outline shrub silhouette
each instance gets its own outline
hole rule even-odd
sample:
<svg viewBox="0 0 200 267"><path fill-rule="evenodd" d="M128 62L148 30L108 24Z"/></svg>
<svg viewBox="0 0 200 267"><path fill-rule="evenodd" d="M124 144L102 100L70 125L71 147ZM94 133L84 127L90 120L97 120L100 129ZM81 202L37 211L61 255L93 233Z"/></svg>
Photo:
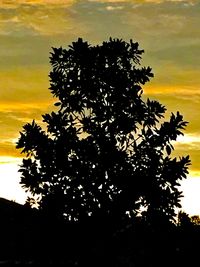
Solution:
<svg viewBox="0 0 200 267"><path fill-rule="evenodd" d="M140 63L141 57L144 51L139 49L138 43L132 41L128 42L111 38L100 45L92 46L80 38L66 49L62 48L53 48L50 58L52 69L50 73L50 91L58 100L55 104L57 110L42 116L47 128L43 129L34 121L23 126L17 146L26 155L20 167L21 177L21 185L35 197L39 197L38 202L39 208L56 217L73 222L91 219L103 222L111 221L118 225L133 219L141 212L140 207L146 208L142 214L144 219L150 223L164 221L172 221L175 214L175 208L180 207L181 192L179 190L179 183L188 174L189 156L172 159L171 154L173 148L172 141L175 141L187 124L180 113L171 114L169 121L163 120L166 108L157 101L148 99L142 99L142 86L154 76L150 67L141 67Z"/></svg>

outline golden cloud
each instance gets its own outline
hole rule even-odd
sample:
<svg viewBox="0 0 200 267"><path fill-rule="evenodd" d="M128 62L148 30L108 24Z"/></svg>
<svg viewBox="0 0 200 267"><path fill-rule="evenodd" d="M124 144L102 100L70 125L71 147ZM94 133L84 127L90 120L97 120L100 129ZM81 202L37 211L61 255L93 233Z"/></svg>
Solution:
<svg viewBox="0 0 200 267"><path fill-rule="evenodd" d="M0 104L5 105L10 102L12 104L13 102L20 103L27 103L27 104L36 102L40 103L41 102L50 102L52 98L50 91L48 89L49 86L48 71L47 67L39 66L30 66L28 67L24 66L16 68L4 69L0 71Z"/></svg>
<svg viewBox="0 0 200 267"><path fill-rule="evenodd" d="M172 2L182 2L186 4L186 5L188 4L192 5L198 1L199 0L89 0L89 2L93 2L110 3L124 3L122 2L129 3L136 3L140 4L147 3L160 3L169 2L167 3Z"/></svg>
<svg viewBox="0 0 200 267"><path fill-rule="evenodd" d="M63 5L70 6L74 4L77 0L0 0L0 5L4 7L4 6L8 7L12 7L18 5L47 5L45 4L52 5Z"/></svg>
<svg viewBox="0 0 200 267"><path fill-rule="evenodd" d="M21 155L19 150L16 149L16 144L13 142L0 142L0 156L5 160L6 158L6 162L10 162L10 158L15 159L17 159L23 156L24 155ZM5 162L3 162L1 160L0 164Z"/></svg>
<svg viewBox="0 0 200 267"><path fill-rule="evenodd" d="M47 36L58 35L71 32L75 33L78 28L83 30L83 25L79 25L78 21L74 21L73 11L69 9L76 1L71 0L67 1L4 1L6 2L0 0L0 34L7 36L21 36L23 37L27 35L32 36L38 36L36 35Z"/></svg>

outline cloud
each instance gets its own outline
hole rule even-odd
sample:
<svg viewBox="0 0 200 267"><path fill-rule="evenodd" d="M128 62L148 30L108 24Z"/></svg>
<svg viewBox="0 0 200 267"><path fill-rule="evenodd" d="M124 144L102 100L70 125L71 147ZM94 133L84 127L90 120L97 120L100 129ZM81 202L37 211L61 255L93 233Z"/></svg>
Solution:
<svg viewBox="0 0 200 267"><path fill-rule="evenodd" d="M111 3L125 3L123 2L128 3L126 2L133 3L138 3L142 4L147 3L156 3L173 2L182 2L186 4L193 4L198 1L196 0L90 0L87 2L95 2L108 3L106 2Z"/></svg>
<svg viewBox="0 0 200 267"><path fill-rule="evenodd" d="M22 103L29 103L38 101L45 102L43 101L49 102L52 97L50 91L48 90L49 84L49 80L48 75L49 71L47 65L46 67L42 65L31 66L31 61L29 65L21 66L16 67L16 65L13 67L11 63L10 69L4 68L6 69L1 69L0 74L0 104L3 103L13 102Z"/></svg>
<svg viewBox="0 0 200 267"><path fill-rule="evenodd" d="M154 93L144 95L146 96L144 97L149 97L150 99L159 101L162 104L167 108L166 117L167 118L170 116L171 112L175 113L178 111L183 115L183 119L188 122L189 122L184 132L186 134L190 134L200 136L199 120L200 108L200 93L194 93L196 92L192 90L187 94L182 94L181 89L181 87L179 91L174 88L174 93L172 89L173 88L169 88L168 93L166 88L166 91L156 94L156 89L154 88L155 89ZM153 89L150 91L153 92Z"/></svg>
<svg viewBox="0 0 200 267"><path fill-rule="evenodd" d="M0 12L0 34L3 35L22 36L29 35L41 35L60 34L64 32L69 31L74 24L73 22L73 18L68 10L68 6L62 6L58 5L54 6L42 5L22 5L22 4L12 9L4 8L1 7Z"/></svg>
<svg viewBox="0 0 200 267"><path fill-rule="evenodd" d="M190 173L190 175L194 176L194 173L196 173L200 174L199 168L200 148L200 132L199 132L195 134L193 133L187 133L183 136L179 136L177 140L178 141L173 142L174 148L174 150L172 154L173 156L178 157L189 155L190 157L191 162L191 166L189 167Z"/></svg>
<svg viewBox="0 0 200 267"><path fill-rule="evenodd" d="M65 35L65 39L69 36L87 36L92 41L96 41L104 39L111 36L130 38L135 36L137 40L141 40L143 45L151 51L158 51L165 48L176 48L185 37L188 36L187 43L190 38L195 35L199 46L199 31L197 26L200 22L199 13L199 4L195 1L68 1L48 1L50 4L45 1L10 1L15 8L11 10L7 7L1 8L0 17L0 30L1 34L16 36L36 35L48 37L58 35ZM174 41L172 46L172 35ZM193 6L188 4L193 2ZM64 7L61 3L65 3ZM55 6L53 3L57 3ZM170 57L170 51L168 53Z"/></svg>
<svg viewBox="0 0 200 267"><path fill-rule="evenodd" d="M200 135L190 134L186 134L183 136L179 136L176 143L181 145L184 144L188 145L189 146L196 146L194 147L198 146L200 149Z"/></svg>
<svg viewBox="0 0 200 267"><path fill-rule="evenodd" d="M200 87L200 66L193 69L192 65L189 67L182 67L174 62L173 64L166 61L160 65L160 69L156 63L148 64L143 65L150 65L155 76L150 82L145 85L145 93L150 94L163 94L170 95L176 93L181 96L192 95L196 95L198 97L200 93L199 89ZM195 63L194 66L195 68Z"/></svg>
<svg viewBox="0 0 200 267"><path fill-rule="evenodd" d="M110 11L117 10L122 10L123 8L123 6L107 6L106 9Z"/></svg>
<svg viewBox="0 0 200 267"><path fill-rule="evenodd" d="M45 35L69 33L70 31L79 33L78 28L87 33L90 28L97 27L107 11L109 12L109 16L118 16L118 22L116 27L123 23L125 32L130 30L129 27L143 27L143 35L148 34L149 29L153 26L155 29L151 34L155 32L158 34L164 30L166 35L166 30L172 32L181 27L180 14L190 11L193 6L188 4L192 3L196 5L196 2L192 1L121 1L77 1L73 0L69 1L52 1L48 0L44 1L1 1L0 24L1 33L3 34L13 33L18 34L21 32L27 33L32 31L32 34L40 34ZM88 20L91 21L89 27L84 27ZM194 18L190 16L190 21L194 21ZM100 24L105 27L106 20L105 22ZM125 29L125 25L128 26L128 30ZM96 14L96 18L91 15ZM107 25L109 29L111 25ZM139 25L137 22L139 18ZM185 7L186 3L188 8Z"/></svg>
<svg viewBox="0 0 200 267"><path fill-rule="evenodd" d="M34 5L34 6L41 5L62 5L69 6L73 4L76 0L0 0L0 5L4 7L10 8L15 7L21 5L27 5L25 6Z"/></svg>
<svg viewBox="0 0 200 267"><path fill-rule="evenodd" d="M4 141L5 142L0 141L0 155L3 157L7 157L9 154L9 157L18 158L22 157L22 155L21 155L19 150L16 149L16 144L14 142ZM0 163L1 165L1 161Z"/></svg>
<svg viewBox="0 0 200 267"><path fill-rule="evenodd" d="M188 124L183 132L184 136L180 135L173 143L175 149L174 150L172 156L177 157L189 155L192 163L190 167L190 171L198 171L200 175L200 167L199 163L200 155L200 129L199 125L200 103L200 93L196 93L192 90L187 94L183 94L177 90L172 91L172 87L163 92L161 90L160 93L156 94L154 89L154 93L148 94L145 95L145 98L149 98L152 100L156 100L163 104L167 109L165 117L165 120L168 121L172 111L175 115L178 110L183 116L183 120L188 122Z"/></svg>
<svg viewBox="0 0 200 267"><path fill-rule="evenodd" d="M11 103L6 103L0 104L0 156L5 156L20 157L20 151L16 150L15 145L20 135L19 133L22 129L23 125L34 120L43 127L45 125L42 121L42 114L48 113L53 110L53 106L51 106L49 102L41 102L41 105L38 105L38 102L33 103L19 103L15 102Z"/></svg>

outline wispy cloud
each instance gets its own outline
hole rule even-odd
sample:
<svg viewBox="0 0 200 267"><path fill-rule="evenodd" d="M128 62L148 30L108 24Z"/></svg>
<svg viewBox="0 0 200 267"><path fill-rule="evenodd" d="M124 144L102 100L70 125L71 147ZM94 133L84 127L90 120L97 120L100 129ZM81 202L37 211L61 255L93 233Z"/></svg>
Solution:
<svg viewBox="0 0 200 267"><path fill-rule="evenodd" d="M61 34L64 32L69 31L74 24L73 18L68 10L68 6L63 6L57 5L52 7L51 5L25 5L21 4L11 9L7 7L0 7L0 34L3 35L25 36L26 35L38 35Z"/></svg>
<svg viewBox="0 0 200 267"><path fill-rule="evenodd" d="M200 160L199 162L200 156L200 132L199 132L195 134L186 133L184 136L180 136L176 139L178 140L174 142L173 143L175 150L174 150L172 155L178 157L189 155L190 156L191 164L190 169L189 167L190 172L190 176L194 177L199 176L200 178Z"/></svg>
<svg viewBox="0 0 200 267"><path fill-rule="evenodd" d="M20 5L38 5L61 5L69 6L73 4L77 0L0 0L0 5L8 7L13 7Z"/></svg>
<svg viewBox="0 0 200 267"><path fill-rule="evenodd" d="M27 123L32 121L33 119L43 127L42 117L41 115L49 112L53 110L53 105L52 101L41 101L39 104L37 101L33 102L26 103L20 102L14 101L16 102L10 102L0 103L0 156L5 156L20 157L20 151L16 149L16 142L20 136L19 132L22 131L22 127Z"/></svg>
<svg viewBox="0 0 200 267"><path fill-rule="evenodd" d="M190 134L186 134L183 136L179 136L177 139L176 144L180 145L185 144L187 144L189 146L198 146L200 149L200 135Z"/></svg>
<svg viewBox="0 0 200 267"><path fill-rule="evenodd" d="M196 0L87 0L90 2L98 2L107 3L105 2L114 3L120 3L124 2L137 3L142 3L140 4L147 3L156 3L173 2L182 2L186 4L193 4L198 1Z"/></svg>

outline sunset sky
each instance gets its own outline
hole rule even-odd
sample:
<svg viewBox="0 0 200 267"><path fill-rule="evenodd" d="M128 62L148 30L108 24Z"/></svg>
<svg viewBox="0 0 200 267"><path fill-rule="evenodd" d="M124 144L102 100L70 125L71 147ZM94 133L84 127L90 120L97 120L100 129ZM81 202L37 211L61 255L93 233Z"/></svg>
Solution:
<svg viewBox="0 0 200 267"><path fill-rule="evenodd" d="M140 48L146 50L141 63L146 66L151 66L155 76L148 85L144 87L145 94L152 99L158 100L165 105L169 113L179 111L184 115L184 119L189 122L184 138L180 138L176 145L176 155L190 155L192 162L188 179L181 184L185 196L182 202L184 210L190 214L200 214L200 125L199 121L200 111L200 1L194 0L145 0L61 0L0 0L0 196L22 203L25 201L25 193L20 187L18 169L21 159L20 151L15 149L15 143L24 124L34 119L38 122L42 121L40 115L52 110L54 101L48 89L49 85L48 74L50 69L49 56L52 47L67 46L73 41L80 37L92 44L100 43L111 36L139 42Z"/></svg>

